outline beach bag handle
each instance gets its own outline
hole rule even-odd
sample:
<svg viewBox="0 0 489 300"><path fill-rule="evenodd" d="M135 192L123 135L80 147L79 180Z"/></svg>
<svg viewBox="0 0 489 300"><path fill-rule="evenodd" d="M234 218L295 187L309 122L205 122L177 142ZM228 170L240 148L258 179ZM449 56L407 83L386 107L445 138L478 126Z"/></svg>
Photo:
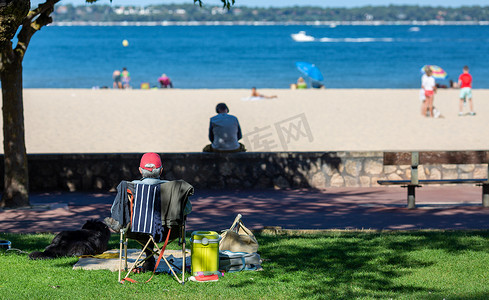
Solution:
<svg viewBox="0 0 489 300"><path fill-rule="evenodd" d="M245 226L241 219L243 215L239 214L238 214L234 221L229 230L231 230L237 233L243 233L252 236L254 239L254 236L252 232ZM240 232L241 231L243 232Z"/></svg>
<svg viewBox="0 0 489 300"><path fill-rule="evenodd" d="M238 214L230 228L226 230L221 234L221 238L219 242L219 250L229 250L237 252L256 252L258 248L258 243L255 237L251 231L244 224L241 219L243 215ZM244 249L251 250L249 251L244 251ZM232 244L233 246L229 248Z"/></svg>

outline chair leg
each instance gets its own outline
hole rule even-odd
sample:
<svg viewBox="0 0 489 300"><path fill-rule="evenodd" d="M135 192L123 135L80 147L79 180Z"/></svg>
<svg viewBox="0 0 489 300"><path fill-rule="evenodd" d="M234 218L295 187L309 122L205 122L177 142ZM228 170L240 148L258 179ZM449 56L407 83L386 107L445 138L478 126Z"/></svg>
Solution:
<svg viewBox="0 0 489 300"><path fill-rule="evenodd" d="M157 250L158 253L159 251L159 257L161 257L168 267L172 274L180 284L184 282L178 277L173 269L173 268L166 258L164 257L164 253L161 253L166 249L160 248L155 242L154 244ZM165 243L165 247L169 237L170 233L169 232L167 236L167 240ZM153 240L153 237L150 236L150 240ZM184 270L181 271L184 272ZM158 262L157 263L158 265Z"/></svg>
<svg viewBox="0 0 489 300"><path fill-rule="evenodd" d="M168 261L164 256L164 253L162 256L160 252L161 257L164 261L173 275L179 283L182 283L179 277L178 277L173 269L173 268ZM156 244L156 248L158 249L158 253L159 252L163 251L162 247L161 250Z"/></svg>
<svg viewBox="0 0 489 300"><path fill-rule="evenodd" d="M183 230L182 235L182 255L183 259L182 264L182 284L186 283L185 282L186 261L186 251L185 234L185 227L183 227L182 232Z"/></svg>
<svg viewBox="0 0 489 300"><path fill-rule="evenodd" d="M148 246L151 241L153 240L151 236L148 240L148 241L133 264L128 272L124 278L125 280L133 270L139 261L142 255Z"/></svg>
<svg viewBox="0 0 489 300"><path fill-rule="evenodd" d="M125 262L124 266L124 270L127 271L128 267L128 257L127 253L128 247L128 239L129 238L125 237L124 242L124 258Z"/></svg>
<svg viewBox="0 0 489 300"><path fill-rule="evenodd" d="M123 230L120 230L120 245L119 262L119 267L118 278L118 282L122 281L121 280L122 261L122 257L123 241ZM126 255L127 257L127 252Z"/></svg>
<svg viewBox="0 0 489 300"><path fill-rule="evenodd" d="M170 235L170 232L168 233L166 242L164 247L160 248L152 236L149 236L148 240L141 251L141 252L122 281L126 280L141 259L143 253L147 250L150 243L153 243L154 247L151 251L154 255L159 253L160 258L158 259L163 259L170 270L172 274L180 284L184 284L185 280L186 260L186 255L185 232L185 227L182 228L182 255L183 259L182 266L182 275L181 280L174 271L173 267L164 256L164 251L168 242L168 239ZM120 249L120 253L119 258L120 259L119 266L119 282L121 282L122 260L122 244L124 243L126 269L127 271L127 241L128 239L123 233L121 229ZM149 258L147 257L143 261ZM138 241L138 243L143 244ZM123 242L125 239L125 243ZM156 265L157 267L158 261ZM174 267L178 268L177 266Z"/></svg>
<svg viewBox="0 0 489 300"><path fill-rule="evenodd" d="M173 269L173 268L164 256L162 256L162 258L165 262L169 268L171 272L176 279L179 283L183 283L182 282ZM182 271L183 273L183 270Z"/></svg>

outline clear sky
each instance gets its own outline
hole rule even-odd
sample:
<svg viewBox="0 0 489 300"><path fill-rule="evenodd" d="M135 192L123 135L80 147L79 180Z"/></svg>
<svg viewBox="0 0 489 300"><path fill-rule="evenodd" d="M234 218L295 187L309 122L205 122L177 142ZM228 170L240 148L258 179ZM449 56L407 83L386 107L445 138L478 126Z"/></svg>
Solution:
<svg viewBox="0 0 489 300"><path fill-rule="evenodd" d="M236 0L236 6L267 7L299 6L308 5L326 7L354 7L370 5L405 5L403 4L424 6L428 5L433 6L447 6L454 7L478 5L485 6L489 5L489 0L432 0L428 1L424 0L377 0L373 1L359 0L344 0L340 1L322 0ZM193 0L112 0L112 5L132 5L145 6L150 4L193 3ZM82 5L86 3L85 0L61 0L60 4L65 4ZM221 4L220 0L203 0L203 4ZM43 0L31 0L31 4L34 5L44 2ZM96 3L103 4L110 4L110 0L100 0Z"/></svg>

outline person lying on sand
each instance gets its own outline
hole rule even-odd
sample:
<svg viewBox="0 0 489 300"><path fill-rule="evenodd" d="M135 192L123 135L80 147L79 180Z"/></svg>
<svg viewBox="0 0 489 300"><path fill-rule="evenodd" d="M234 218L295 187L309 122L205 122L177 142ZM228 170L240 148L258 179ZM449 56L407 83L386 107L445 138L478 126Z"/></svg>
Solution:
<svg viewBox="0 0 489 300"><path fill-rule="evenodd" d="M252 90L251 97L265 98L268 99L277 98L277 96L276 95L268 96L261 94L257 92L256 87L252 87Z"/></svg>

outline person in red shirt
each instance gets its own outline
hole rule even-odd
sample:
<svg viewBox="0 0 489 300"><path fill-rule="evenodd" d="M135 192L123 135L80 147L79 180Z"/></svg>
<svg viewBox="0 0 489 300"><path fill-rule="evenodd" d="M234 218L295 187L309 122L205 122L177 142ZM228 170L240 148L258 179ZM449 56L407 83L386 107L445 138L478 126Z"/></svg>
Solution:
<svg viewBox="0 0 489 300"><path fill-rule="evenodd" d="M459 116L463 116L463 107L467 101L469 102L470 112L468 113L474 117L475 113L473 109L472 96L472 77L469 73L469 67L464 65L463 72L459 77L458 82L459 86L461 89L459 99L460 97L459 110Z"/></svg>

